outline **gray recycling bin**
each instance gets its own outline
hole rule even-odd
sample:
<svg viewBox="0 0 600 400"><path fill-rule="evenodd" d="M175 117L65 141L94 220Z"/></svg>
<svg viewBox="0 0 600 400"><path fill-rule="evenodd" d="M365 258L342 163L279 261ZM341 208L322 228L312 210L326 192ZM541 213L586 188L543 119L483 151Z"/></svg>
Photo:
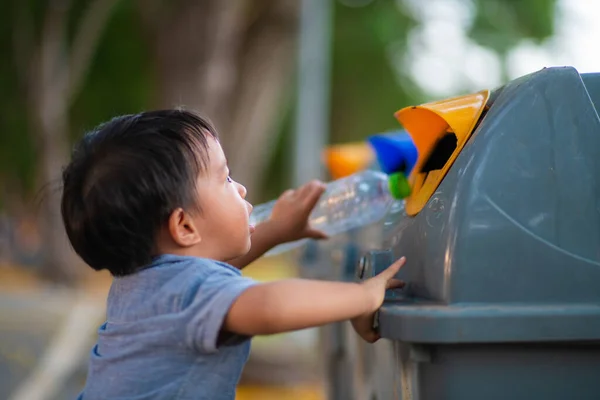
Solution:
<svg viewBox="0 0 600 400"><path fill-rule="evenodd" d="M331 374L332 388L344 388L345 394L331 390L329 398L346 400L543 399L600 399L600 121L597 107L600 103L600 74L579 74L574 68L546 68L492 91L465 144L421 208L408 214L399 208L380 224L379 244L362 251L356 264L356 279L365 279L403 255L409 260L398 276L408 282L404 289L389 293L376 321L384 339L374 345L363 344L346 334L336 353L337 365L344 364L347 374ZM322 263L332 260L325 247L319 256ZM360 248L360 235L353 239Z"/></svg>

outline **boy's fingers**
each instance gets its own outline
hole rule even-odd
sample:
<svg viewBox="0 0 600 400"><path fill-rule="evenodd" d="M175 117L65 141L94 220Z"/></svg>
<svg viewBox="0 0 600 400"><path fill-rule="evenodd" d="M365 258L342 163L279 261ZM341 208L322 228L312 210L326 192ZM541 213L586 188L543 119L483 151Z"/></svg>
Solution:
<svg viewBox="0 0 600 400"><path fill-rule="evenodd" d="M280 196L280 198L284 198L289 197L293 195L295 191L292 189L287 189L289 190L285 190Z"/></svg>
<svg viewBox="0 0 600 400"><path fill-rule="evenodd" d="M321 231L317 230L309 229L307 232L307 237L314 239L328 239L329 237L327 234Z"/></svg>
<svg viewBox="0 0 600 400"><path fill-rule="evenodd" d="M305 198L307 193L310 189L312 182L312 181L302 185L295 190L295 195L296 199L301 200Z"/></svg>
<svg viewBox="0 0 600 400"><path fill-rule="evenodd" d="M324 183L318 180L312 180L303 187L302 189L307 193L315 191L321 191L321 192L325 190L326 186Z"/></svg>
<svg viewBox="0 0 600 400"><path fill-rule="evenodd" d="M297 188L297 191L299 195L301 195L305 194L309 191L310 191L312 186L315 184L316 180L314 180L304 184Z"/></svg>
<svg viewBox="0 0 600 400"><path fill-rule="evenodd" d="M401 288L405 286L405 282L401 280L392 278L386 282L386 289L394 289Z"/></svg>
<svg viewBox="0 0 600 400"><path fill-rule="evenodd" d="M406 257L401 257L400 259L395 262L385 270L380 273L379 276L386 281L392 279L400 269L405 263L406 261Z"/></svg>
<svg viewBox="0 0 600 400"><path fill-rule="evenodd" d="M363 339L364 340L369 343L374 343L380 339L381 338L379 334L373 331L369 331L371 332L363 333L361 336Z"/></svg>
<svg viewBox="0 0 600 400"><path fill-rule="evenodd" d="M322 182L314 181L307 185L306 191L303 193L303 201L306 206L311 210L312 210L325 190L325 186Z"/></svg>

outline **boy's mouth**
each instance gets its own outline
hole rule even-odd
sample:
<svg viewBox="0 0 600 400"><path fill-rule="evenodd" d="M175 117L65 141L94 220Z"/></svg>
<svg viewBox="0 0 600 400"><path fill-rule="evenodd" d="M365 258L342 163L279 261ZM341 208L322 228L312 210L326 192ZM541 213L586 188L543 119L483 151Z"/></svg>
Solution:
<svg viewBox="0 0 600 400"><path fill-rule="evenodd" d="M255 229L255 226L253 225L249 225L249 230L250 234L254 233Z"/></svg>

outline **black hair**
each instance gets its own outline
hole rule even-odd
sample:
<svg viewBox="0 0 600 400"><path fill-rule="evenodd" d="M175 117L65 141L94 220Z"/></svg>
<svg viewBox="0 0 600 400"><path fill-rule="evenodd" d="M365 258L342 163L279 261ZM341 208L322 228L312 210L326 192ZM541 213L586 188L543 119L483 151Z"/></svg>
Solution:
<svg viewBox="0 0 600 400"><path fill-rule="evenodd" d="M206 171L208 160L208 136L217 137L216 131L208 121L186 110L159 110L117 117L99 126L83 137L73 150L71 162L65 167L62 175L63 187L61 207L62 217L68 237L76 253L95 270L108 269L113 276L124 276L135 272L152 262L158 232L176 208L199 211L196 199L196 182L198 175Z"/></svg>

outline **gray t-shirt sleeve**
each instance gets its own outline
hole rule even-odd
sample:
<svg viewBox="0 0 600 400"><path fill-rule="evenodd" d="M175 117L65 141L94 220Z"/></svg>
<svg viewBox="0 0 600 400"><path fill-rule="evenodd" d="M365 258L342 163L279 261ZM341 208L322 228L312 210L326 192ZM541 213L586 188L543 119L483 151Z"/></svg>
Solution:
<svg viewBox="0 0 600 400"><path fill-rule="evenodd" d="M235 274L224 269L221 273L214 273L204 278L194 289L190 303L184 312L187 314L185 330L185 339L186 345L196 351L203 353L214 353L218 351L221 329L228 311L235 300L247 289L257 283L253 280ZM233 335L227 339L239 342L247 338Z"/></svg>

